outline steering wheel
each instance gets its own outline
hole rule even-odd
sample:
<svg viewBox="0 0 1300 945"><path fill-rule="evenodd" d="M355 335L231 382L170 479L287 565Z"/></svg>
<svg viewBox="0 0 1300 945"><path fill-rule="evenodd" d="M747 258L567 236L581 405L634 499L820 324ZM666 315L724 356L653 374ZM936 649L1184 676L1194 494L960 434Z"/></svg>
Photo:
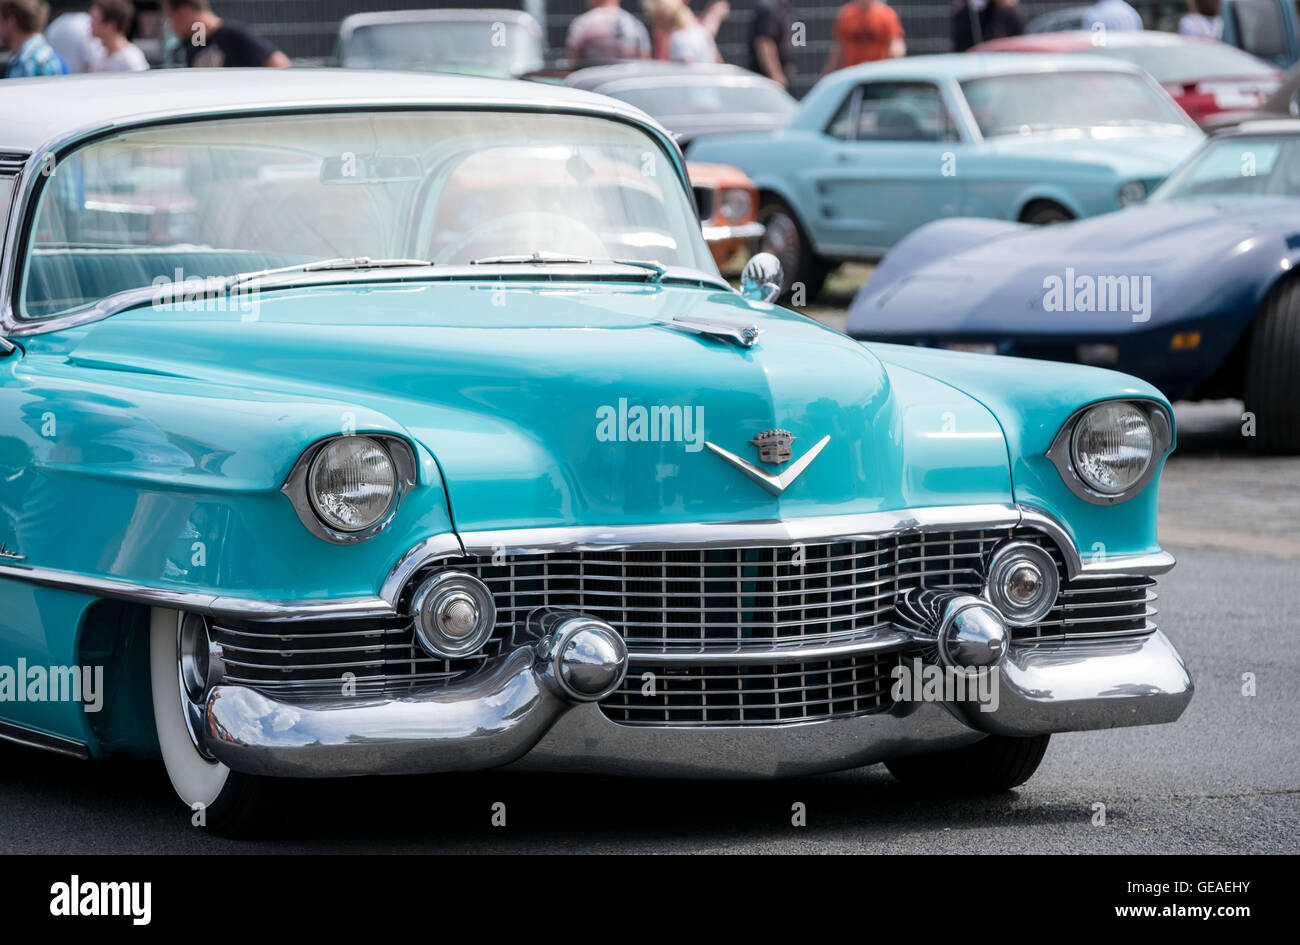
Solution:
<svg viewBox="0 0 1300 945"><path fill-rule="evenodd" d="M529 211L502 216L475 227L453 243L439 251L433 261L440 264L467 263L476 258L506 255L527 255L537 251L549 251L595 259L607 258L609 254L605 243L595 231L571 217L553 212ZM468 252L475 243L490 243L480 251ZM501 234L516 231L512 239L500 240Z"/></svg>

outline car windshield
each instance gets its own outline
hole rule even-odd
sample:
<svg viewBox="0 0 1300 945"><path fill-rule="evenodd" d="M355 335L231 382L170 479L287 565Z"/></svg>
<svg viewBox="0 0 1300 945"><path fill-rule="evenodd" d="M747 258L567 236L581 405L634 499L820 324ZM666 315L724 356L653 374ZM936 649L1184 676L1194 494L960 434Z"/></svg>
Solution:
<svg viewBox="0 0 1300 945"><path fill-rule="evenodd" d="M606 92L662 120L667 117L746 116L757 114L790 115L796 107L794 100L778 88L763 83L745 84L709 84L700 82L687 85L668 85L641 87L612 87Z"/></svg>
<svg viewBox="0 0 1300 945"><path fill-rule="evenodd" d="M517 22L476 19L467 21L439 20L380 23L358 27L347 41L342 58L342 66L352 68L391 69L519 75L544 68L544 56L539 36Z"/></svg>
<svg viewBox="0 0 1300 945"><path fill-rule="evenodd" d="M1300 139L1281 136L1234 136L1213 140L1181 167L1149 198L1149 203L1202 197L1300 197Z"/></svg>
<svg viewBox="0 0 1300 945"><path fill-rule="evenodd" d="M1069 71L975 77L960 84L983 136L992 137L1074 129L1085 130L1106 126L1142 126L1165 125L1190 130L1190 120L1145 77L1127 71Z"/></svg>
<svg viewBox="0 0 1300 945"><path fill-rule="evenodd" d="M685 187L672 160L652 136L629 124L591 116L512 112L403 111L334 113L213 120L132 130L99 140L62 159L41 192L31 240L23 297L25 317L41 317L86 307L113 293L194 278L210 278L329 259L428 260L437 265L461 265L492 257L546 255L588 260L637 260L717 274Z"/></svg>
<svg viewBox="0 0 1300 945"><path fill-rule="evenodd" d="M1079 50L1084 53L1118 59L1134 64L1145 70L1161 83L1190 83L1213 78L1243 78L1274 79L1277 75L1276 67L1236 48L1223 44L1206 42L1172 46L1090 47Z"/></svg>

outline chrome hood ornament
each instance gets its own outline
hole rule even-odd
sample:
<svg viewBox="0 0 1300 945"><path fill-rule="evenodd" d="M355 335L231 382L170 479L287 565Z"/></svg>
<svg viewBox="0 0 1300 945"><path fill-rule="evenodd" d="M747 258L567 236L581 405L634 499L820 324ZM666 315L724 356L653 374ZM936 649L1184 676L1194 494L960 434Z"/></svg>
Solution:
<svg viewBox="0 0 1300 945"><path fill-rule="evenodd" d="M827 434L782 473L778 475L770 473L709 441L704 441L706 447L773 494L780 495L795 481L825 447L831 438ZM790 460L795 437L787 430L769 430L759 434L748 442L758 448L760 461L773 464L779 464Z"/></svg>
<svg viewBox="0 0 1300 945"><path fill-rule="evenodd" d="M763 331L754 324L684 314L677 316L670 321L661 322L664 326L690 333L703 335L721 340L742 348L748 348L755 345Z"/></svg>

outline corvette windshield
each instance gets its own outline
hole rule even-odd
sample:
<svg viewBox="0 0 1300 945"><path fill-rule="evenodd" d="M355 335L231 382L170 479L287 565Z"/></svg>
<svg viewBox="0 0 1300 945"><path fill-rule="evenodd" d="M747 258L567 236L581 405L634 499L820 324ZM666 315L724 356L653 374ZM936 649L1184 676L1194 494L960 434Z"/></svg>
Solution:
<svg viewBox="0 0 1300 945"><path fill-rule="evenodd" d="M1166 125L1189 129L1189 120L1144 77L1129 72L1068 70L1059 72L988 76L962 81L961 87L983 136L990 137L1070 130L1089 130L1100 127Z"/></svg>
<svg viewBox="0 0 1300 945"><path fill-rule="evenodd" d="M1202 197L1300 197L1300 139L1281 136L1232 136L1211 142L1180 168L1151 196L1148 203Z"/></svg>
<svg viewBox="0 0 1300 945"><path fill-rule="evenodd" d="M692 205L669 157L650 136L630 125L595 117L534 113L405 111L227 119L133 130L95 142L61 160L42 190L31 241L23 295L25 317L39 318L87 307L114 293L192 279L218 279L236 274L338 259L427 260L436 265L464 265L487 258L545 253L583 260L631 260L716 273Z"/></svg>

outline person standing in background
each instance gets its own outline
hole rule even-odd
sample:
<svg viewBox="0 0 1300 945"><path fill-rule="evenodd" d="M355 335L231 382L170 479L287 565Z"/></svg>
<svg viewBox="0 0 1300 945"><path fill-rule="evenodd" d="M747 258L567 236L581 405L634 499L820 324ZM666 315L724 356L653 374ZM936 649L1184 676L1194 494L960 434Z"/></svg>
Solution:
<svg viewBox="0 0 1300 945"><path fill-rule="evenodd" d="M92 33L104 50L104 57L97 65L95 71L112 72L124 72L145 71L150 67L143 52L127 38L135 13L134 6L131 0L94 0L90 10Z"/></svg>
<svg viewBox="0 0 1300 945"><path fill-rule="evenodd" d="M1188 0L1189 12L1180 18L1177 31L1182 35L1222 40L1223 22L1221 15L1221 0Z"/></svg>
<svg viewBox="0 0 1300 945"><path fill-rule="evenodd" d="M575 18L571 23L566 38L566 53L572 68L581 68L649 57L651 51L649 34L643 24L632 14L622 9L619 0L588 0L589 9Z"/></svg>
<svg viewBox="0 0 1300 945"><path fill-rule="evenodd" d="M78 11L67 11L54 18L44 30L45 38L61 57L71 74L95 71L103 56L102 46L92 35L90 14L85 9Z"/></svg>
<svg viewBox="0 0 1300 945"><path fill-rule="evenodd" d="M1018 6L1018 0L993 0L985 9L983 20L983 40L990 40L1022 35L1025 29L1025 22Z"/></svg>
<svg viewBox="0 0 1300 945"><path fill-rule="evenodd" d="M987 0L954 0L952 18L952 48L954 52L963 52L984 40L983 22Z"/></svg>
<svg viewBox="0 0 1300 945"><path fill-rule="evenodd" d="M764 75L788 89L791 77L795 74L795 51L793 41L793 21L788 0L763 0L756 11L752 23L750 42L750 70Z"/></svg>
<svg viewBox="0 0 1300 945"><path fill-rule="evenodd" d="M1144 29L1140 14L1124 0L1098 0L1098 2L1087 8L1083 15L1083 29L1095 29L1099 26L1107 30L1128 31L1139 31Z"/></svg>
<svg viewBox="0 0 1300 945"><path fill-rule="evenodd" d="M642 0L643 11L651 24L652 52L653 58L660 60L670 60L668 45L669 33L655 25L656 18L667 19L669 10L681 6L691 18L697 20L709 33L715 39L723 23L730 14L730 4L725 0L715 0L707 5L703 13L697 19L691 10L688 0Z"/></svg>
<svg viewBox="0 0 1300 945"><path fill-rule="evenodd" d="M236 20L220 18L213 13L207 0L162 0L161 10L185 51L187 67L287 67L292 64L286 55L265 39L257 35L246 25Z"/></svg>
<svg viewBox="0 0 1300 945"><path fill-rule="evenodd" d="M645 0L644 7L653 25L665 38L666 59L682 63L711 63L723 61L711 31L693 14L688 5L680 0Z"/></svg>
<svg viewBox="0 0 1300 945"><path fill-rule="evenodd" d="M66 64L41 33L47 20L49 9L44 0L0 0L0 43L13 53L5 74L6 78L66 75L68 71Z"/></svg>
<svg viewBox="0 0 1300 945"><path fill-rule="evenodd" d="M822 73L826 75L838 69L889 58L903 57L906 53L903 27L896 12L881 0L852 0L840 8L833 29L833 43Z"/></svg>

